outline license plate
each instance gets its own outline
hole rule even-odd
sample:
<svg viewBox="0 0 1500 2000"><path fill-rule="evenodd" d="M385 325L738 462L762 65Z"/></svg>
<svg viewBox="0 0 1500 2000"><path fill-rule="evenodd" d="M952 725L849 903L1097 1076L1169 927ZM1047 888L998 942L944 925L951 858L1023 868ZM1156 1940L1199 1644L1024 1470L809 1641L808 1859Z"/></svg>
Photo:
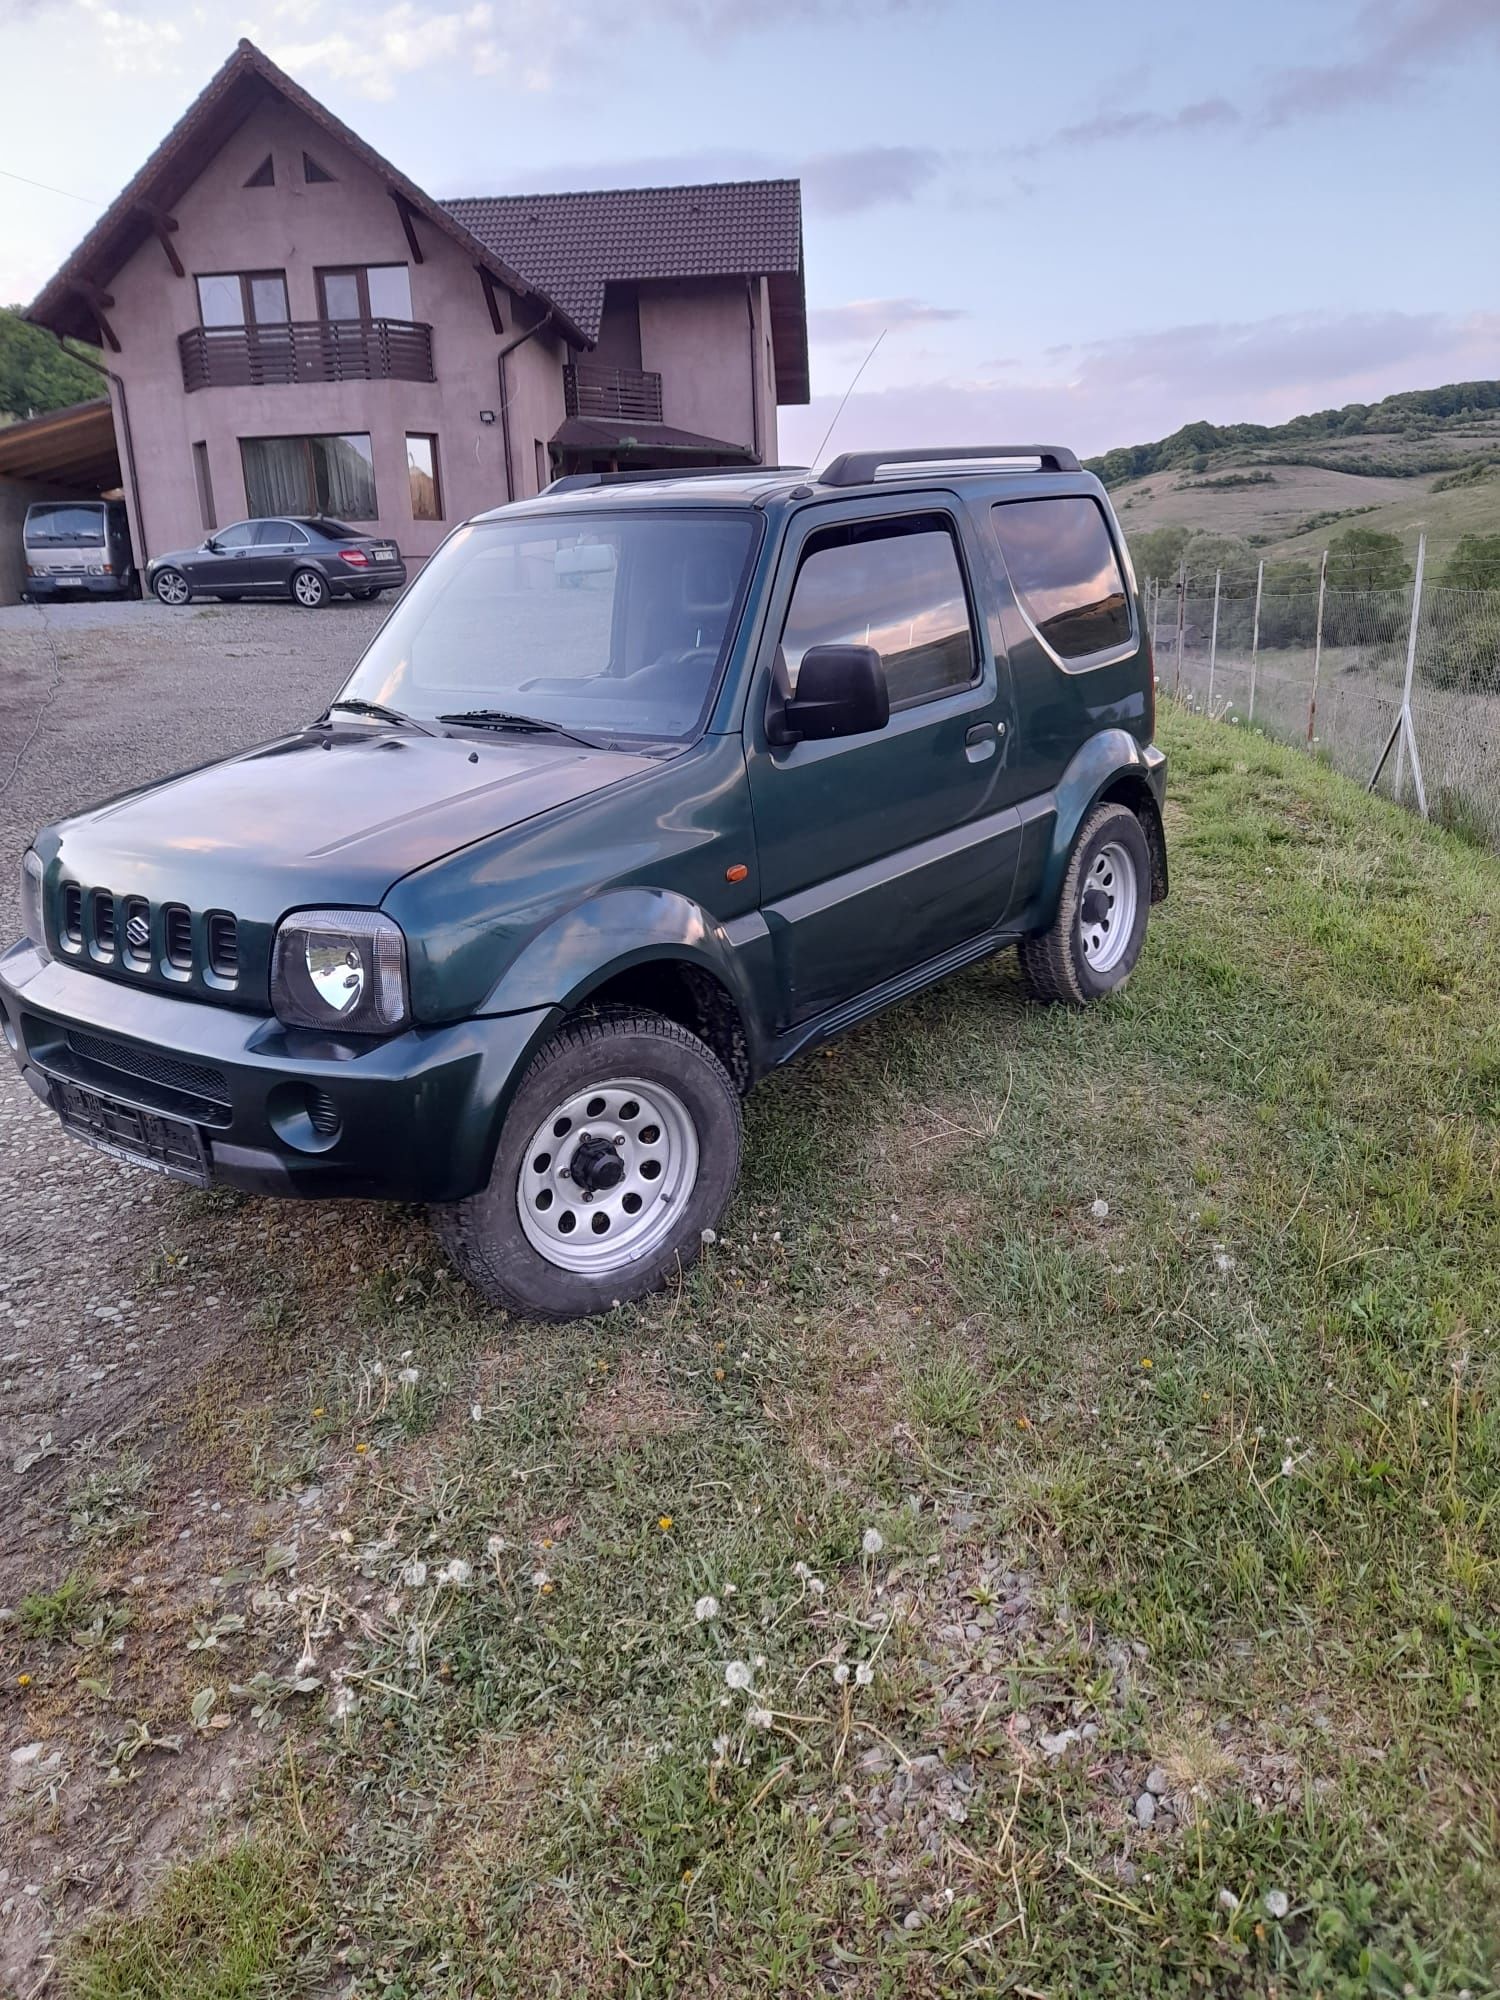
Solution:
<svg viewBox="0 0 1500 2000"><path fill-rule="evenodd" d="M199 1131L193 1124L119 1102L61 1079L52 1080L53 1103L65 1131L112 1157L206 1188L210 1181L207 1153Z"/></svg>
<svg viewBox="0 0 1500 2000"><path fill-rule="evenodd" d="M377 545L373 550L373 556L376 561L383 562L395 562L397 555L396 547L390 545Z"/></svg>

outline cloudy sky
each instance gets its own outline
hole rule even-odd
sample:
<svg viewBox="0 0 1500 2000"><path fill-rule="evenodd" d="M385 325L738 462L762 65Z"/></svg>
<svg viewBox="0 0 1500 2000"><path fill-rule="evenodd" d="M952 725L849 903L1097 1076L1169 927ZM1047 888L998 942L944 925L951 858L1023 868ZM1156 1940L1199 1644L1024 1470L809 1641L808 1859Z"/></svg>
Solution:
<svg viewBox="0 0 1500 2000"><path fill-rule="evenodd" d="M814 402L782 416L783 457L811 455L872 343L881 340L838 424L836 445L1058 437L1088 451L1152 438L1194 418L1262 420L1452 379L1500 375L1500 0L1133 0L596 0L391 0L347 9L292 0L0 0L6 110L0 121L0 299L28 299L245 33L432 193L441 196L795 172L804 180Z"/></svg>

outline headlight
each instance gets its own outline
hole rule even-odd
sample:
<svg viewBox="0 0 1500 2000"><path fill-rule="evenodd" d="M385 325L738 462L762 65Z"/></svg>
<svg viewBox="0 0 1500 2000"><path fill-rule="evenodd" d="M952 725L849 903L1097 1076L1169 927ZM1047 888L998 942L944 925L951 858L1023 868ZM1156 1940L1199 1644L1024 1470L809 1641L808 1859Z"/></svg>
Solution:
<svg viewBox="0 0 1500 2000"><path fill-rule="evenodd" d="M384 1033L403 1026L408 1017L404 935L392 920L369 911L309 910L288 916L278 930L273 953L271 987L273 1010L284 1023L322 1029L339 1028L352 1033Z"/></svg>
<svg viewBox="0 0 1500 2000"><path fill-rule="evenodd" d="M44 863L34 850L28 850L23 858L21 876L21 909L24 932L38 948L44 958L48 956L43 908Z"/></svg>

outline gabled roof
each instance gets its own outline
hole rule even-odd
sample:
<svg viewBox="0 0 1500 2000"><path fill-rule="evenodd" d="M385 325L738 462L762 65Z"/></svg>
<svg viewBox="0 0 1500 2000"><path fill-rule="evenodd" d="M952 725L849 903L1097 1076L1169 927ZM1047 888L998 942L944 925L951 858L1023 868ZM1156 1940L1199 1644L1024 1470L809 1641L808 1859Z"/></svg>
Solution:
<svg viewBox="0 0 1500 2000"><path fill-rule="evenodd" d="M593 343L599 336L606 283L715 277L768 277L779 401L806 402L809 395L800 184L795 178L634 189L445 200L443 208L496 255L512 263L560 305Z"/></svg>
<svg viewBox="0 0 1500 2000"><path fill-rule="evenodd" d="M593 343L562 306L449 213L303 89L250 41L243 41L29 307L25 317L60 333L96 340L98 294L203 171L231 135L269 97L280 96L362 161L414 214L427 220L511 291L553 311L563 333L587 345Z"/></svg>

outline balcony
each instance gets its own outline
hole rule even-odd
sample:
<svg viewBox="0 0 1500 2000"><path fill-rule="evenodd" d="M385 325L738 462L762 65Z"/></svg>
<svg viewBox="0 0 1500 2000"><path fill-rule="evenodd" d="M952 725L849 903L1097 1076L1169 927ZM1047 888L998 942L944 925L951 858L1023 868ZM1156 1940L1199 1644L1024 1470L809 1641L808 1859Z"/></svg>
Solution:
<svg viewBox="0 0 1500 2000"><path fill-rule="evenodd" d="M658 372L613 368L581 362L564 368L565 415L569 417L620 419L659 423L663 420L662 377Z"/></svg>
<svg viewBox="0 0 1500 2000"><path fill-rule="evenodd" d="M184 388L189 393L204 388L379 380L435 381L431 325L387 319L292 322L224 328L194 328L178 336Z"/></svg>

